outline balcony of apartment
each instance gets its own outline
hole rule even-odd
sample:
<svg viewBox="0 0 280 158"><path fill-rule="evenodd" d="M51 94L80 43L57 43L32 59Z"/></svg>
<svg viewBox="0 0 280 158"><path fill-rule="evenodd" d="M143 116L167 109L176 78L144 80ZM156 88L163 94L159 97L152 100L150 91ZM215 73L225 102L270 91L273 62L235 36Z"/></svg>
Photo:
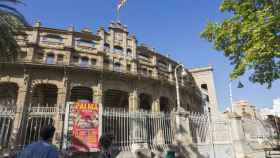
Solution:
<svg viewBox="0 0 280 158"><path fill-rule="evenodd" d="M39 45L44 47L59 48L64 48L64 38L58 35L54 34L48 34L46 35L41 37L40 36Z"/></svg>
<svg viewBox="0 0 280 158"><path fill-rule="evenodd" d="M98 65L97 59L95 58L90 58L85 56L81 56L75 55L71 58L70 66L80 67L82 69L100 69L101 67L101 65Z"/></svg>
<svg viewBox="0 0 280 158"><path fill-rule="evenodd" d="M170 81L169 73L164 72L160 70L158 72L158 79L164 81Z"/></svg>
<svg viewBox="0 0 280 158"><path fill-rule="evenodd" d="M75 39L75 49L79 51L88 52L92 52L96 50L97 50L98 43L96 42L98 41L91 40L87 40L79 38Z"/></svg>
<svg viewBox="0 0 280 158"><path fill-rule="evenodd" d="M161 71L165 72L169 72L169 68L168 64L167 64L163 62L159 61L157 64L158 69Z"/></svg>
<svg viewBox="0 0 280 158"><path fill-rule="evenodd" d="M154 78L153 71L148 69L148 68L143 67L138 70L140 76L144 77L145 78Z"/></svg>
<svg viewBox="0 0 280 158"><path fill-rule="evenodd" d="M139 53L137 56L137 58L139 62L140 63L146 65L152 65L152 58L150 56Z"/></svg>

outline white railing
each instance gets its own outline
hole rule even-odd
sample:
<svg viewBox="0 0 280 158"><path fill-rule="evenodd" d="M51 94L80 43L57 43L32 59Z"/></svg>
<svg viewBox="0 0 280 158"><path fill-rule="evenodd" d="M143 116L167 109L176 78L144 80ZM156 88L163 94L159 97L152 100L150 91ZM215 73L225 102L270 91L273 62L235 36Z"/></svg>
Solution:
<svg viewBox="0 0 280 158"><path fill-rule="evenodd" d="M199 144L200 143L209 143L210 141L210 125L209 118L207 114L203 114L195 112L191 112L190 115L189 119L190 123L190 128L192 133L192 137L194 142Z"/></svg>
<svg viewBox="0 0 280 158"><path fill-rule="evenodd" d="M107 108L109 109L104 109L102 117L102 123L103 127L102 129L102 133L112 133L114 136L114 146L120 150L130 150L133 144L138 144L143 145L151 149L164 148L173 143L174 137L174 122L174 118L172 114L159 113L147 112L148 111L129 112L123 109L111 109Z"/></svg>

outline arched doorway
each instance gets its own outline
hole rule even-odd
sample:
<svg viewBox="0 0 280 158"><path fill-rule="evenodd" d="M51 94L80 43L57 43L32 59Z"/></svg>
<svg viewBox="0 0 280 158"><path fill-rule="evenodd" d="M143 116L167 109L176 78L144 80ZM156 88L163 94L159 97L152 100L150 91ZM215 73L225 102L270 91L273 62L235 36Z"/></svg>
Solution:
<svg viewBox="0 0 280 158"><path fill-rule="evenodd" d="M167 113L167 112L171 112L172 108L170 104L170 102L168 98L166 97L160 97L160 111Z"/></svg>
<svg viewBox="0 0 280 158"><path fill-rule="evenodd" d="M121 108L128 109L128 105L129 103L128 99L129 95L128 92L123 91L119 90L109 89L104 92L104 106L106 107Z"/></svg>
<svg viewBox="0 0 280 158"><path fill-rule="evenodd" d="M93 100L93 90L91 88L87 87L79 86L75 86L77 87L73 87L71 90L71 92L70 101L75 102L79 101L80 102L92 102Z"/></svg>
<svg viewBox="0 0 280 158"><path fill-rule="evenodd" d="M139 96L139 104L140 102L139 108L142 110L149 111L151 109L152 101L152 97L150 95L143 93L142 92Z"/></svg>
<svg viewBox="0 0 280 158"><path fill-rule="evenodd" d="M10 82L6 82L4 83L0 83L0 108L1 106L3 107L7 107L14 106L16 104L17 100L18 89L18 85L15 83Z"/></svg>
<svg viewBox="0 0 280 158"><path fill-rule="evenodd" d="M18 89L18 85L16 83L6 82L4 83L0 83L0 109L2 109L3 108L8 110L8 112L10 108L14 109L16 106ZM1 135L0 142L0 146L6 148L4 147L8 147L10 137L12 130L12 126L14 121L13 117L9 116L5 111L0 110L0 137Z"/></svg>
<svg viewBox="0 0 280 158"><path fill-rule="evenodd" d="M39 85L35 85L35 87L33 87L31 102L32 106L50 107L54 107L57 103L58 89L56 85L50 84L37 84Z"/></svg>

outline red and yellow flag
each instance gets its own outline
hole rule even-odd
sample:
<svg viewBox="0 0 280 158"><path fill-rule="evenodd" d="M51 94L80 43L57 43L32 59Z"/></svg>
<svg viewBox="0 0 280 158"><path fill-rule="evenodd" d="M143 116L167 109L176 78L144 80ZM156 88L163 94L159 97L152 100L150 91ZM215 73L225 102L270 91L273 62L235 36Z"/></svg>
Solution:
<svg viewBox="0 0 280 158"><path fill-rule="evenodd" d="M124 6L127 1L128 0L119 0L117 9L119 10Z"/></svg>

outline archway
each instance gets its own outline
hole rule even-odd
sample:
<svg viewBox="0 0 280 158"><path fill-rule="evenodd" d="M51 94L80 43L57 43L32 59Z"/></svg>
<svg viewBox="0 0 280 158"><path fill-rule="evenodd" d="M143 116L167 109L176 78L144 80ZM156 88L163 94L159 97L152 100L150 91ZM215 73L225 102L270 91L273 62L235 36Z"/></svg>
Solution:
<svg viewBox="0 0 280 158"><path fill-rule="evenodd" d="M40 106L44 107L45 106L50 107L54 107L57 103L58 89L56 85L50 84L39 84L34 87L33 88L31 102L32 106Z"/></svg>
<svg viewBox="0 0 280 158"><path fill-rule="evenodd" d="M160 97L160 111L165 112L166 113L171 111L172 109L172 107L171 107L169 99L166 97Z"/></svg>
<svg viewBox="0 0 280 158"><path fill-rule="evenodd" d="M152 101L152 97L150 95L143 93L139 95L139 103L140 103L139 107L141 110L145 110L149 111L151 109Z"/></svg>
<svg viewBox="0 0 280 158"><path fill-rule="evenodd" d="M123 91L119 90L109 89L104 92L104 106L107 107L121 108L128 109L128 105L129 103L128 99L129 95L128 92Z"/></svg>
<svg viewBox="0 0 280 158"><path fill-rule="evenodd" d="M0 108L1 106L3 107L7 107L12 105L12 106L16 104L17 100L18 89L18 85L15 83L10 82L6 82L4 83L0 83Z"/></svg>
<svg viewBox="0 0 280 158"><path fill-rule="evenodd" d="M73 87L71 90L71 92L70 101L77 102L77 101L84 102L92 102L93 100L93 90L91 88L87 87L79 86L75 86L77 87Z"/></svg>

